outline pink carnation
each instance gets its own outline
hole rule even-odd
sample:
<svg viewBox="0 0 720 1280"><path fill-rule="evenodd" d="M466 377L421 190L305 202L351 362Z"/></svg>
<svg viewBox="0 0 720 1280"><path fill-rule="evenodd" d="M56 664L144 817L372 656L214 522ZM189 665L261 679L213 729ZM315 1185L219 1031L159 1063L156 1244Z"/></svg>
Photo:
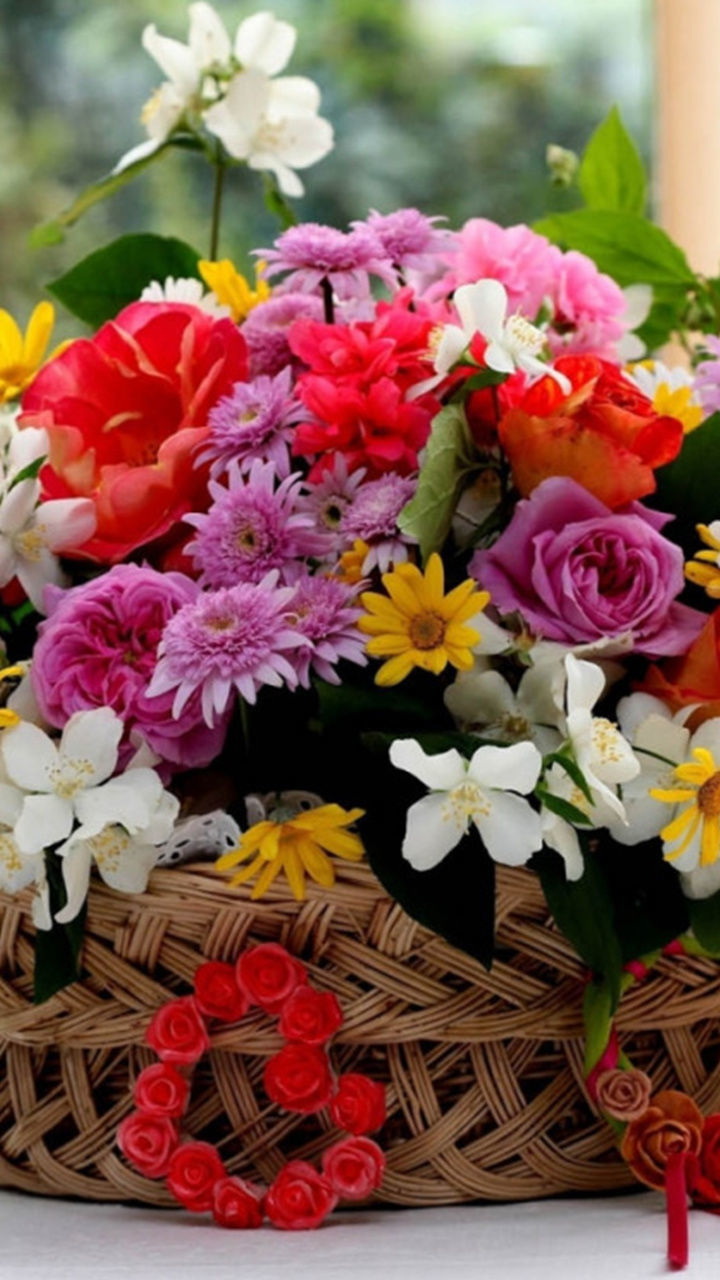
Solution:
<svg viewBox="0 0 720 1280"><path fill-rule="evenodd" d="M31 670L32 685L42 715L52 725L61 729L75 712L109 705L126 724L118 762L122 769L142 740L173 769L206 766L221 752L228 720L222 718L211 728L204 723L199 692L187 700L178 719L171 718L173 694L167 691L159 697L148 698L147 690L155 670L157 649L166 624L182 607L195 600L200 591L196 584L180 573L161 573L147 566L117 565L101 576L67 591L50 587L45 594L51 615L39 625Z"/></svg>
<svg viewBox="0 0 720 1280"><path fill-rule="evenodd" d="M508 294L510 312L519 311L531 318L537 314L557 272L562 255L558 248L523 224L505 228L485 218L475 218L468 221L457 235L457 251L451 260L451 270L431 292L450 292L462 284L474 283L484 278L495 278L503 284Z"/></svg>
<svg viewBox="0 0 720 1280"><path fill-rule="evenodd" d="M614 345L625 333L623 318L627 304L622 290L610 277L600 272L593 261L580 252L570 251L563 254L547 291L554 305L554 313L549 338L550 347L555 355L571 352L575 354L592 353L604 358L614 358Z"/></svg>

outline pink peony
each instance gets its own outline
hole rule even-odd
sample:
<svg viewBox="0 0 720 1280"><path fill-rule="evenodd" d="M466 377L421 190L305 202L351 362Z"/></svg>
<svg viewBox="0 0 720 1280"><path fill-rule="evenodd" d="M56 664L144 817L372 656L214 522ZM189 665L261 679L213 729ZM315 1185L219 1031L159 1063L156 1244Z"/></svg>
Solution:
<svg viewBox="0 0 720 1280"><path fill-rule="evenodd" d="M503 614L517 610L534 633L542 637L572 645L630 634L634 651L652 658L685 653L703 626L705 615L675 601L684 587L683 552L658 532L672 517L647 509L637 502L614 512L575 481L562 476L544 480L527 499L520 501L508 527L490 550L477 552L471 564L471 572L491 594L492 602Z"/></svg>
<svg viewBox="0 0 720 1280"><path fill-rule="evenodd" d="M126 724L118 761L122 769L142 739L173 769L206 766L222 749L227 719L221 719L211 728L204 723L199 692L187 700L178 719L171 717L173 693L148 698L147 690L156 667L156 651L166 623L184 606L196 599L200 589L181 573L159 573L147 566L117 565L104 575L66 591L48 587L46 597L51 615L39 625L31 672L32 685L41 713L50 724L61 729L74 712L109 705Z"/></svg>
<svg viewBox="0 0 720 1280"><path fill-rule="evenodd" d="M457 251L451 260L451 268L440 284L446 294L460 285L479 281L484 278L495 278L503 284L508 294L510 312L519 311L531 318L536 315L549 291L562 256L561 251L524 224L504 228L484 218L469 219L457 235ZM431 292L438 292L441 287L436 285Z"/></svg>
<svg viewBox="0 0 720 1280"><path fill-rule="evenodd" d="M550 347L555 355L571 352L576 354L589 353L611 360L614 356L614 344L626 333L623 318L627 305L624 293L610 277L600 272L593 261L580 252L570 251L563 254L547 290L554 306L554 313L549 338Z"/></svg>

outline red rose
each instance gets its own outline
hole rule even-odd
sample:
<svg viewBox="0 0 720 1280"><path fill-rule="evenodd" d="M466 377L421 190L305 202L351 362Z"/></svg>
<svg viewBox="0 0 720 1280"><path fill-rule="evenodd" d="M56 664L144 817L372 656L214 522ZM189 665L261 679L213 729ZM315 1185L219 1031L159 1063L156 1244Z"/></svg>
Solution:
<svg viewBox="0 0 720 1280"><path fill-rule="evenodd" d="M223 1163L214 1146L204 1142L192 1141L183 1144L176 1149L170 1159L167 1177L167 1184L172 1194L191 1212L204 1212L213 1208L214 1186L225 1174Z"/></svg>
<svg viewBox="0 0 720 1280"><path fill-rule="evenodd" d="M134 1090L134 1100L137 1108L146 1115L160 1117L177 1118L183 1115L186 1108L189 1095L188 1081L172 1066L167 1063L161 1062L145 1068L137 1078Z"/></svg>
<svg viewBox="0 0 720 1280"><path fill-rule="evenodd" d="M278 1028L282 1036L288 1040L301 1042L312 1045L323 1045L343 1024L343 1013L334 994L327 992L319 992L308 986L300 986L290 995L283 1006Z"/></svg>
<svg viewBox="0 0 720 1280"><path fill-rule="evenodd" d="M360 1073L348 1073L340 1077L335 1094L330 1103L330 1113L334 1123L340 1128L357 1136L380 1129L385 1122L386 1116L385 1087L379 1083Z"/></svg>
<svg viewBox="0 0 720 1280"><path fill-rule="evenodd" d="M172 1155L178 1147L179 1140L177 1130L171 1119L165 1117L145 1115L139 1112L133 1112L121 1122L117 1132L117 1145L130 1163L146 1177L155 1179L164 1177L168 1171Z"/></svg>
<svg viewBox="0 0 720 1280"><path fill-rule="evenodd" d="M220 1226L236 1229L251 1229L260 1227L264 1217L261 1192L250 1184L237 1177L227 1176L214 1183L212 1210L214 1219Z"/></svg>
<svg viewBox="0 0 720 1280"><path fill-rule="evenodd" d="M193 996L179 998L169 1002L156 1011L146 1032L146 1042L163 1061L183 1065L193 1064L211 1047L206 1028Z"/></svg>
<svg viewBox="0 0 720 1280"><path fill-rule="evenodd" d="M91 338L77 340L41 370L22 399L22 424L47 428L51 455L41 477L46 498L90 497L96 506L97 532L74 555L108 564L123 560L129 552L169 533L188 511L200 511L207 502L205 470L193 467L198 445L205 439L208 412L219 399L247 377L247 343L231 319L217 319L189 304L137 302L129 306Z"/></svg>
<svg viewBox="0 0 720 1280"><path fill-rule="evenodd" d="M332 1093L333 1082L326 1053L319 1047L298 1043L290 1043L268 1060L264 1073L264 1085L269 1098L284 1109L302 1114L310 1114L318 1111L328 1104Z"/></svg>
<svg viewBox="0 0 720 1280"><path fill-rule="evenodd" d="M240 956L236 968L237 981L250 1003L260 1005L267 1013L278 1013L285 1001L295 989L306 981L305 967L283 947L276 943L264 943L249 949Z"/></svg>
<svg viewBox="0 0 720 1280"><path fill-rule="evenodd" d="M297 1160L287 1163L269 1189L265 1202L265 1210L270 1221L279 1228L290 1230L312 1229L318 1227L333 1210L338 1198L327 1179L306 1162Z"/></svg>
<svg viewBox="0 0 720 1280"><path fill-rule="evenodd" d="M209 961L199 967L195 975L195 995L198 1007L203 1014L221 1021L231 1023L243 1017L249 1006L248 999L238 986L234 965L218 961Z"/></svg>
<svg viewBox="0 0 720 1280"><path fill-rule="evenodd" d="M702 1132L702 1146L696 1171L690 1188L694 1202L704 1208L720 1213L720 1114L715 1113L706 1118Z"/></svg>
<svg viewBox="0 0 720 1280"><path fill-rule="evenodd" d="M355 1201L364 1200L380 1187L386 1164L384 1153L374 1141L366 1137L352 1137L339 1142L324 1153L322 1160L323 1171L340 1199Z"/></svg>

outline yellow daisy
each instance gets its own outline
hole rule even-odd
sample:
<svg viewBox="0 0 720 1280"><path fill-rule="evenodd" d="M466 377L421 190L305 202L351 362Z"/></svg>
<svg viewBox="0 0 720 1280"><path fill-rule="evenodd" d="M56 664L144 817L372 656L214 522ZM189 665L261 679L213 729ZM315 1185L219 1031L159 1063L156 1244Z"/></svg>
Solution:
<svg viewBox="0 0 720 1280"><path fill-rule="evenodd" d="M679 869L689 871L696 867L706 867L715 863L720 855L720 766L708 747L698 746L692 750L693 761L676 765L673 776L680 785L676 787L651 789L650 796L658 801L679 806L671 821L659 832L664 844L665 860L678 863Z"/></svg>
<svg viewBox="0 0 720 1280"><path fill-rule="evenodd" d="M0 309L0 404L16 399L30 383L44 362L55 319L54 308L50 302L42 301L35 307L23 335L17 323L6 310Z"/></svg>
<svg viewBox="0 0 720 1280"><path fill-rule="evenodd" d="M713 599L720 599L720 521L715 521L708 526L699 523L696 528L701 540L709 549L696 552L695 558L685 564L685 576L695 584L703 587L707 595Z"/></svg>
<svg viewBox="0 0 720 1280"><path fill-rule="evenodd" d="M29 669L27 663L20 663L0 669L0 684L6 680L20 678L24 677ZM3 705L0 709L0 729L12 727L20 723L21 718L16 712Z"/></svg>
<svg viewBox="0 0 720 1280"><path fill-rule="evenodd" d="M435 552L429 557L424 575L414 564L402 563L381 578L388 596L372 592L362 593L361 600L368 612L358 620L357 626L372 637L365 645L370 656L387 658L374 677L378 685L389 686L400 683L416 666L437 675L450 663L459 670L471 670L474 660L472 648L480 639L480 633L467 623L478 615L489 603L489 593L478 591L474 580L468 579L445 595L443 563L439 555Z"/></svg>
<svg viewBox="0 0 720 1280"><path fill-rule="evenodd" d="M298 901L305 900L305 874L324 888L331 888L335 881L335 870L328 853L350 861L359 861L364 855L364 847L359 835L345 829L365 814L358 808L347 811L337 804L328 804L287 817L281 821L265 820L257 823L244 833L237 848L222 856L216 863L218 870L224 871L252 860L230 880L231 886L239 885L259 876L250 895L252 899L261 898L280 872L284 871L293 894Z"/></svg>
<svg viewBox="0 0 720 1280"><path fill-rule="evenodd" d="M260 277L267 263L259 262L256 267L256 280L254 290L245 277L239 273L230 259L224 259L219 261L201 260L198 264L200 275L207 286L215 295L220 303L229 307L233 319L238 323L246 317L254 307L268 299L271 294L270 286Z"/></svg>

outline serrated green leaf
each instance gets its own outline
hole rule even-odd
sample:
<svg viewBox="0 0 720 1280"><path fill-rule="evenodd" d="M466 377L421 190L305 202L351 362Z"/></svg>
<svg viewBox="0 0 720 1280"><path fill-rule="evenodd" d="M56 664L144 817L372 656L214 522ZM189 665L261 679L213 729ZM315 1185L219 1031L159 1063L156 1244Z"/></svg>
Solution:
<svg viewBox="0 0 720 1280"><path fill-rule="evenodd" d="M453 516L471 464L471 446L469 430L465 413L461 405L448 405L434 418L416 493L399 515L398 524L402 531L417 539L424 562L434 550L440 551L449 533Z"/></svg>
<svg viewBox="0 0 720 1280"><path fill-rule="evenodd" d="M163 281L166 277L196 277L199 254L181 240L149 234L129 234L121 237L86 257L69 271L49 284L48 289L70 312L95 328L111 319L124 307L137 300L145 286L153 280Z"/></svg>
<svg viewBox="0 0 720 1280"><path fill-rule="evenodd" d="M626 130L617 107L613 106L605 120L599 125L591 137L583 155L578 174L579 187L588 207L595 209L613 210L643 215L646 201L646 177L643 163L635 143Z"/></svg>
<svg viewBox="0 0 720 1280"><path fill-rule="evenodd" d="M64 240L66 229L73 225L88 210L101 201L109 197L126 185L161 157L173 142L167 140L150 155L139 160L118 172L112 172L84 189L69 206L53 219L34 228L29 237L30 248L39 248L59 243Z"/></svg>
<svg viewBox="0 0 720 1280"><path fill-rule="evenodd" d="M605 209L581 209L548 215L535 224L534 229L565 248L578 250L593 258L600 270L610 275L622 286L639 283L661 286L676 286L686 289L695 283L695 276L683 252L660 227L637 214Z"/></svg>

